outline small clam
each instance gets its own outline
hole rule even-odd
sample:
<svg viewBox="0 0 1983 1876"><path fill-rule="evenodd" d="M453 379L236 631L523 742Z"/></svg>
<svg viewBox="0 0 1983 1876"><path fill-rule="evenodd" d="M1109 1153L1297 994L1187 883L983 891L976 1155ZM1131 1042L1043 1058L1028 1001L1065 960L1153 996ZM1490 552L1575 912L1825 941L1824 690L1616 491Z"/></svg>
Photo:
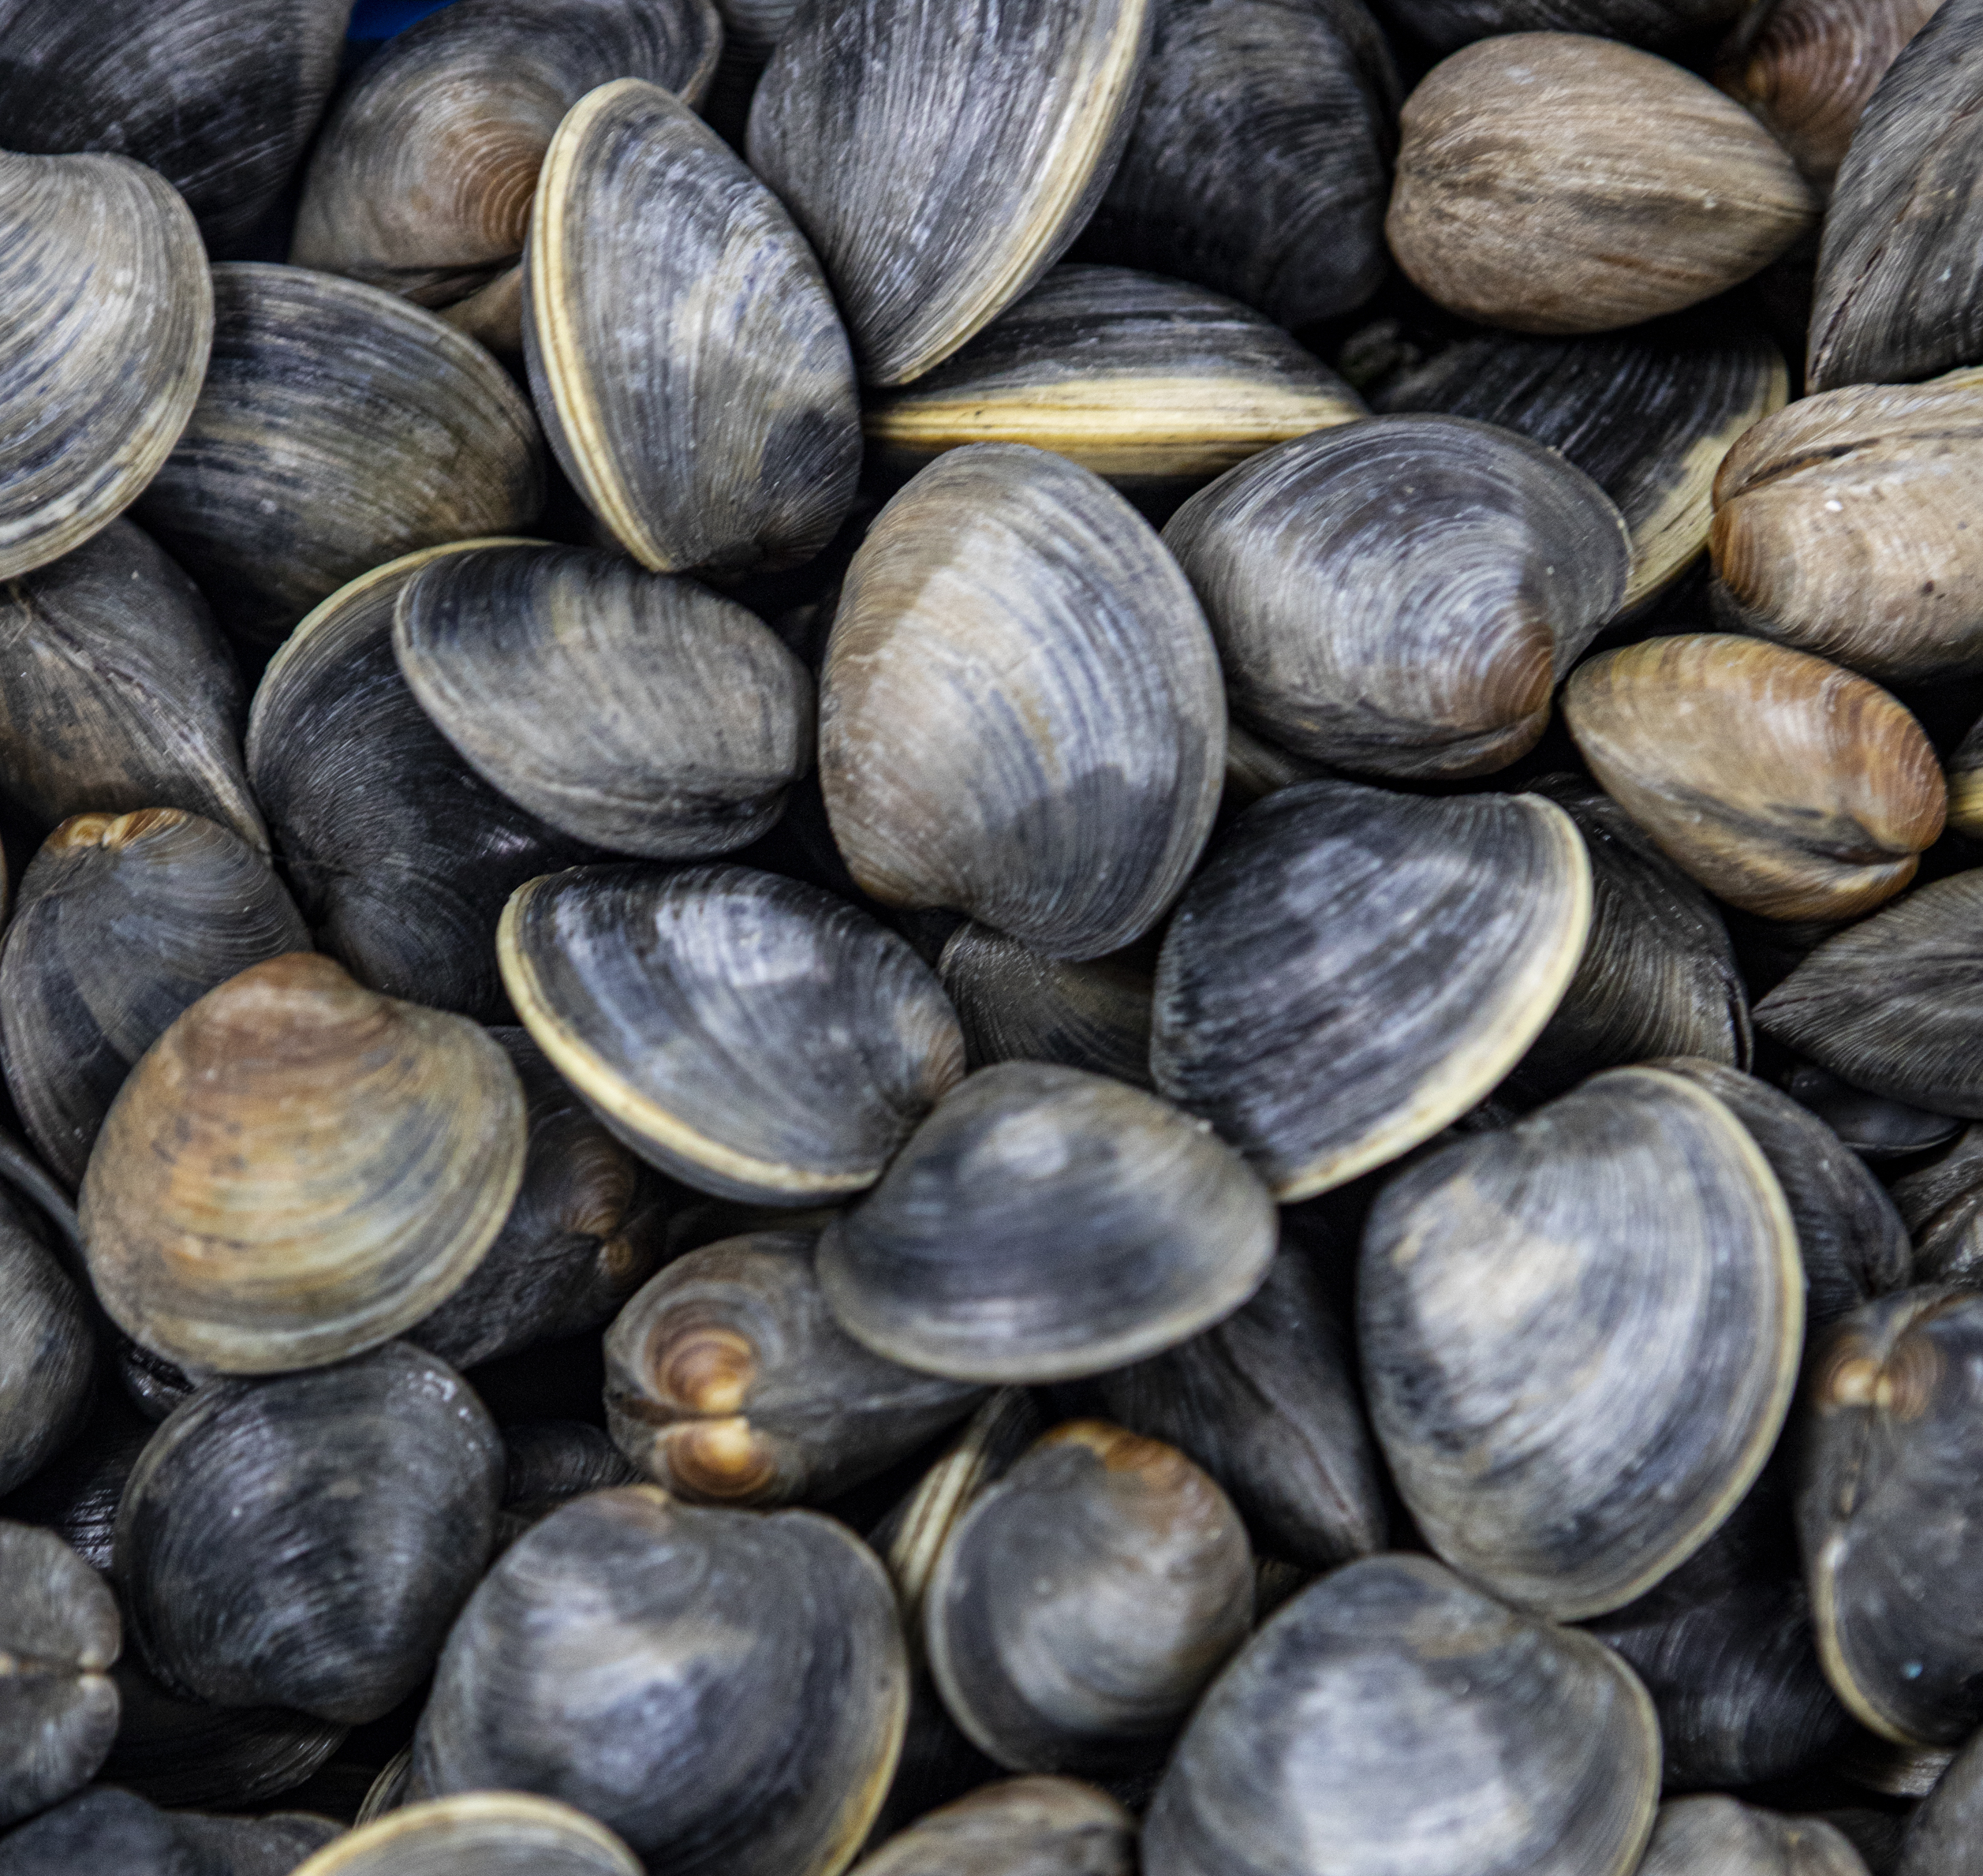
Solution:
<svg viewBox="0 0 1983 1876"><path fill-rule="evenodd" d="M1136 1822L1116 1800L1100 1790L1063 1777L1030 1777L993 1782L924 1817L879 1845L856 1867L853 1876L1134 1876Z"/></svg>
<svg viewBox="0 0 1983 1876"><path fill-rule="evenodd" d="M670 859L710 856L745 846L767 831L783 811L786 792L811 767L814 690L809 672L755 615L693 580L653 574L601 550L513 546L473 548L435 559L408 579L397 603L393 641L400 669L415 697L460 754L491 787L567 835L608 850Z"/></svg>
<svg viewBox="0 0 1983 1876"><path fill-rule="evenodd" d="M561 1420L525 1422L502 1429L506 1463L502 1502L498 1524L497 1550L499 1554L536 1523L571 1500L596 1491L640 1483L640 1476L602 1429L582 1422Z"/></svg>
<svg viewBox="0 0 1983 1876"><path fill-rule="evenodd" d="M1385 35L1361 0L1157 0L1148 74L1125 152L1077 250L1084 257L1149 267L1232 295L1290 329L1351 311L1377 290L1387 271L1382 231L1400 88Z"/></svg>
<svg viewBox="0 0 1983 1876"><path fill-rule="evenodd" d="M28 1226L10 1197L0 1194L0 1492L9 1491L39 1471L80 1429L89 1408L98 1358L90 1309L77 1285Z"/></svg>
<svg viewBox="0 0 1983 1876"><path fill-rule="evenodd" d="M1820 1118L1855 1154L1870 1162L1906 1157L1948 1143L1963 1130L1962 1121L1857 1089L1812 1062L1794 1065L1785 1086L1794 1100Z"/></svg>
<svg viewBox="0 0 1983 1876"><path fill-rule="evenodd" d="M1933 749L1917 720L1882 689L1821 658L1734 635L1694 634L1652 639L1589 660L1574 675L1564 693L1565 722L1599 783L1682 868L1730 904L1772 919L1841 920L1870 910L1908 884L1924 851L1942 832L1946 792Z"/></svg>
<svg viewBox="0 0 1983 1876"><path fill-rule="evenodd" d="M0 1876L62 1876L115 1872L117 1876L278 1876L337 1833L338 1826L327 1818L297 1815L252 1818L207 1817L186 1811L160 1810L136 1794L105 1784L86 1788L0 1840Z"/></svg>
<svg viewBox="0 0 1983 1876"><path fill-rule="evenodd" d="M685 1502L765 1505L825 1501L905 1458L977 1405L979 1390L900 1367L850 1338L830 1315L815 1272L813 1233L765 1231L704 1246L670 1264L626 1305L606 1338L607 1427L629 1459Z"/></svg>
<svg viewBox="0 0 1983 1876"><path fill-rule="evenodd" d="M1272 1202L1258 1177L1208 1128L1157 1097L1104 1077L1046 1063L1007 1063L981 1071L946 1097L905 1144L872 1193L835 1220L820 1241L818 1276L827 1302L844 1329L890 1359L956 1380L1029 1384L1095 1374L1173 1347L1232 1313L1260 1285L1275 1251Z"/></svg>
<svg viewBox="0 0 1983 1876"><path fill-rule="evenodd" d="M1745 0L1390 0L1390 11L1413 32L1441 53L1492 36L1546 30L1593 35L1638 46L1660 47L1685 43L1732 21L1742 10Z"/></svg>
<svg viewBox="0 0 1983 1876"><path fill-rule="evenodd" d="M1148 1087L1152 983L1148 970L1122 956L1077 962L1048 957L989 927L966 922L946 943L939 965L944 986L958 1011L973 1067L1005 1060L1039 1060L1105 1074L1136 1086Z"/></svg>
<svg viewBox="0 0 1983 1876"><path fill-rule="evenodd" d="M815 256L778 200L684 103L657 87L629 78L592 92L570 111L550 144L532 214L524 326L532 391L558 458L591 510L618 544L647 568L735 574L802 564L827 546L850 511L861 458L857 394L847 338Z"/></svg>
<svg viewBox="0 0 1983 1876"><path fill-rule="evenodd" d="M215 332L215 297L199 234L183 200L155 172L116 155L29 156L0 152L0 299L11 308L5 357L0 360L0 578L9 579L61 558L100 531L134 502L162 468L193 413ZM0 72L0 98L12 88L17 22L7 19L8 65Z"/></svg>
<svg viewBox="0 0 1983 1876"><path fill-rule="evenodd" d="M1100 1422L1074 1422L1050 1432L970 1506L947 1538L928 1590L923 1618L930 1666L947 1710L981 1751L1013 1771L1116 1771L1158 1761L1207 1684L1245 1638L1251 1623L1254 1565L1239 1516L1212 1480L1173 1448Z"/></svg>
<svg viewBox="0 0 1983 1876"><path fill-rule="evenodd" d="M1632 551L1622 516L1596 485L1554 451L1508 432L1460 418L1420 416L1375 419L1281 445L1251 459L1184 505L1163 534L1206 609L1236 713L1279 746L1336 768L1416 779L1465 778L1503 767L1529 749L1546 728L1554 687L1623 601Z"/></svg>
<svg viewBox="0 0 1983 1876"><path fill-rule="evenodd" d="M330 1363L382 1343L419 1321L465 1280L500 1231L524 1172L526 1128L524 1097L515 1072L498 1045L466 1019L383 997L360 987L327 959L296 953L245 970L187 1008L140 1061L111 1108L89 1162L79 1206L91 1276L105 1307L127 1333L174 1361L232 1373L263 1373Z"/></svg>
<svg viewBox="0 0 1983 1876"><path fill-rule="evenodd" d="M426 1353L397 1343L333 1367L255 1380L215 1379L164 1422L133 1470L118 1513L115 1561L134 1636L167 1687L235 1707L280 1704L325 1719L359 1724L384 1715L420 1685L491 1549L502 1478L503 1448L487 1411L455 1372Z"/></svg>
<svg viewBox="0 0 1983 1876"><path fill-rule="evenodd" d="M405 1807L372 1821L332 1842L295 1868L292 1876L641 1876L642 1866L618 1837L579 1810L549 1798L512 1792L477 1792Z"/></svg>
<svg viewBox="0 0 1983 1876"><path fill-rule="evenodd" d="M1563 809L1536 796L1406 797L1332 779L1281 790L1246 811L1187 891L1165 939L1157 973L1152 1061L1158 1090L1208 1119L1254 1164L1284 1205L1341 1184L1423 1142L1473 1107L1511 1070L1548 1022L1576 971L1590 920L1591 871L1583 840Z"/></svg>
<svg viewBox="0 0 1983 1876"><path fill-rule="evenodd" d="M883 510L849 567L827 648L820 689L820 774L833 836L856 882L883 904L958 910L1055 957L1089 959L1127 946L1152 927L1182 887L1206 842L1218 805L1224 756L1225 709L1216 650L1191 588L1146 521L1090 472L1062 458L1023 446L984 444L952 451L924 469Z"/></svg>
<svg viewBox="0 0 1983 1876"><path fill-rule="evenodd" d="M1720 1795L1680 1799L1662 1806L1638 1876L1867 1876L1865 1863L1849 1839L1820 1818L1784 1817Z"/></svg>
<svg viewBox="0 0 1983 1876"><path fill-rule="evenodd" d="M9 1089L35 1145L50 1167L73 1186L79 1183L103 1117L133 1064L181 1011L210 990L252 964L309 947L308 930L264 854L216 822L174 809L152 809L129 814L81 814L64 822L43 845L23 876L13 916L0 944L0 1055Z"/></svg>
<svg viewBox="0 0 1983 1876"><path fill-rule="evenodd" d="M747 140L751 166L784 200L823 262L845 316L864 379L880 387L907 383L948 357L1037 282L1081 231L1115 171L1136 112L1149 46L1152 0L1019 0L989 10L969 0L851 0L848 5L802 7L780 39L752 100Z"/></svg>
<svg viewBox="0 0 1983 1876"><path fill-rule="evenodd" d="M729 1876L836 1876L856 1853L881 1803L900 1747L908 1677L893 1597L879 1564L844 1527L809 1512L752 1513L680 1506L651 1486L592 1493L554 1512L507 1551L476 1590L450 1635L416 1735L410 1794L417 1799L496 1787L562 1798L619 1833L655 1876L722 1870Z"/></svg>
<svg viewBox="0 0 1983 1876"><path fill-rule="evenodd" d="M1636 324L1712 297L1746 279L1787 251L1816 218L1817 200L1788 156L1742 107L1676 64L1612 40L1562 32L1515 32L1469 45L1436 66L1405 102L1397 179L1385 223L1392 252L1412 281L1439 304L1478 322L1544 334L1592 332Z"/></svg>
<svg viewBox="0 0 1983 1876"><path fill-rule="evenodd" d="M1425 1556L1367 1558L1330 1574L1283 1606L1218 1680L1194 1713L1152 1803L1141 1840L1145 1876L1279 1876L1298 1869L1342 1876L1393 1876L1402 1870L1475 1876L1630 1876L1652 1828L1659 1786L1660 1742L1651 1702L1630 1670L1598 1642L1506 1609ZM1290 1861L1287 1845L1313 1846L1301 1862Z"/></svg>
<svg viewBox="0 0 1983 1876"><path fill-rule="evenodd" d="M121 1627L115 1599L102 1579L52 1531L0 1521L0 1580L6 1587L0 1608L0 1829L41 1809L88 1783L108 1754L118 1725L118 1690L106 1672L121 1650Z"/></svg>
<svg viewBox="0 0 1983 1876"><path fill-rule="evenodd" d="M504 914L499 940L505 983L533 1039L612 1132L646 1160L699 1190L733 1199L794 1206L835 1200L871 1184L920 1119L963 1072L962 1034L936 979L905 942L843 902L809 885L741 868L708 866L664 874L635 867L583 869L533 881L517 891Z"/></svg>
<svg viewBox="0 0 1983 1876"><path fill-rule="evenodd" d="M1796 1382L1804 1322L1804 1278L1792 1217L1766 1158L1734 1114L1690 1082L1660 1070L1632 1068L1601 1074L1511 1127L1462 1139L1399 1173L1383 1190L1365 1230L1358 1286L1358 1343L1376 1433L1406 1504L1436 1553L1511 1601L1568 1620L1618 1609L1655 1584L1705 1542L1756 1479L1781 1429Z"/></svg>
<svg viewBox="0 0 1983 1876"><path fill-rule="evenodd" d="M1983 1278L1983 1126L1971 1125L1936 1160L1903 1175L1892 1186L1893 1197L1914 1241L1916 1274L1923 1283Z"/></svg>
<svg viewBox="0 0 1983 1876"><path fill-rule="evenodd" d="M1979 1835L1983 1833L1983 1740L1974 1739L1952 1762L1910 1818L1894 1876L1966 1876L1973 1870Z"/></svg>
<svg viewBox="0 0 1983 1876"><path fill-rule="evenodd" d="M212 357L198 402L176 448L147 488L136 517L195 578L228 630L257 644L279 643L303 617L347 582L397 556L444 542L502 533L534 521L545 499L543 443L528 405L491 355L431 314L375 288L301 268L233 263L212 271L217 319Z"/></svg>

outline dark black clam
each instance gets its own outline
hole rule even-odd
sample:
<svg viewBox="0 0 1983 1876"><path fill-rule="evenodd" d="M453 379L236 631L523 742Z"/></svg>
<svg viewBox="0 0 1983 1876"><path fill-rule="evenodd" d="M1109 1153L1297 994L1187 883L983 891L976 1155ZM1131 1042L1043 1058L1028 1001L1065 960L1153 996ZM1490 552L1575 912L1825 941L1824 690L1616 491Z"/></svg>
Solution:
<svg viewBox="0 0 1983 1876"><path fill-rule="evenodd" d="M1970 1125L1934 1160L1906 1173L1893 1184L1893 1196L1914 1242L1915 1273L1921 1282L1973 1281L1983 1263L1983 1125Z"/></svg>
<svg viewBox="0 0 1983 1876"><path fill-rule="evenodd" d="M62 1266L28 1226L11 1196L0 1192L0 1491L10 1490L38 1472L80 1428L88 1409L98 1357L88 1305Z"/></svg>
<svg viewBox="0 0 1983 1876"><path fill-rule="evenodd" d="M25 1482L0 1499L0 1519L43 1527L54 1532L94 1568L107 1574L111 1566L114 1520L124 1483L152 1431L154 1423L129 1402L114 1384L99 1388L88 1418L73 1439Z"/></svg>
<svg viewBox="0 0 1983 1876"><path fill-rule="evenodd" d="M1802 1062L1793 1067L1785 1086L1792 1098L1823 1121L1854 1153L1872 1163L1901 1159L1948 1144L1963 1130L1963 1121L1854 1087L1815 1063ZM1830 935L1826 927L1819 937Z"/></svg>
<svg viewBox="0 0 1983 1876"><path fill-rule="evenodd" d="M284 1876L339 1835L339 1827L328 1818L298 1813L252 1818L204 1815L185 1811L161 1809L130 1791L100 1784L81 1792L0 1840L0 1876L71 1876L71 1872L117 1872L117 1876Z"/></svg>
<svg viewBox="0 0 1983 1876"><path fill-rule="evenodd" d="M505 1549L537 1523L568 1501L592 1492L638 1483L640 1474L599 1428L577 1421L541 1419L503 1428L506 1471L498 1540L499 1550Z"/></svg>
<svg viewBox="0 0 1983 1876"><path fill-rule="evenodd" d="M1742 9L1742 0L1391 0L1396 17L1414 33L1441 53L1487 36L1530 32L1551 32L1591 35L1648 47L1665 47L1731 23Z"/></svg>
<svg viewBox="0 0 1983 1876"><path fill-rule="evenodd" d="M944 946L938 967L962 1022L971 1066L978 1067L1006 1060L1044 1061L1107 1074L1137 1086L1148 1088L1152 988L1149 970L1134 962L1135 954L1079 962L1051 958L990 927L971 922L961 925Z"/></svg>

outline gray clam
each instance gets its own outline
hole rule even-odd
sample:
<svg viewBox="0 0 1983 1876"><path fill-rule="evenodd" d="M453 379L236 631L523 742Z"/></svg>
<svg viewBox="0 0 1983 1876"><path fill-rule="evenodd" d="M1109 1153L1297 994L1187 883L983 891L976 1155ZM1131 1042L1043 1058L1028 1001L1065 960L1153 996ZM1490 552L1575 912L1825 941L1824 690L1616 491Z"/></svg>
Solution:
<svg viewBox="0 0 1983 1876"><path fill-rule="evenodd" d="M1129 958L1107 958L1077 962L1048 957L988 926L966 922L946 943L939 962L945 988L958 1013L973 1067L1006 1060L1044 1061L1105 1074L1136 1086L1148 1087L1152 985L1149 973Z"/></svg>
<svg viewBox="0 0 1983 1876"><path fill-rule="evenodd" d="M41 1470L80 1429L88 1410L98 1359L90 1306L63 1266L29 1228L10 1196L0 1194L0 1491L9 1491Z"/></svg>
<svg viewBox="0 0 1983 1876"><path fill-rule="evenodd" d="M1135 1867L1136 1822L1115 1799L1095 1788L1061 1777L1029 1777L992 1783L924 1817L881 1844L856 1867L855 1876L1132 1876Z"/></svg>
<svg viewBox="0 0 1983 1876"><path fill-rule="evenodd" d="M1983 1745L1973 1740L1949 1764L1925 1799L1906 1821L1906 1833L1894 1876L1964 1876L1973 1867L1978 1833L1983 1828Z"/></svg>
<svg viewBox="0 0 1983 1876"><path fill-rule="evenodd" d="M1743 0L1398 0L1397 15L1411 30L1441 52L1487 36L1538 30L1594 35L1645 46L1660 46L1685 40L1732 21L1742 9Z"/></svg>
<svg viewBox="0 0 1983 1876"><path fill-rule="evenodd" d="M362 1824L297 1867L293 1876L640 1876L642 1865L617 1836L578 1809L552 1799L512 1792L480 1792L405 1807Z"/></svg>
<svg viewBox="0 0 1983 1876"><path fill-rule="evenodd" d="M300 1813L250 1818L210 1816L181 1810L161 1810L134 1792L102 1784L88 1787L0 1840L0 1876L69 1876L77 1871L116 1871L118 1876L285 1876L312 1852L338 1834L338 1826L329 1818Z"/></svg>
<svg viewBox="0 0 1983 1876"><path fill-rule="evenodd" d="M121 1627L114 1598L100 1577L54 1533L25 1525L0 1521L0 1579L7 1587L0 1616L0 1828L34 1813L88 1783L109 1752L118 1728L120 1702L107 1671L121 1650Z"/></svg>
<svg viewBox="0 0 1983 1876"><path fill-rule="evenodd" d="M1865 1876L1865 1864L1850 1840L1821 1818L1784 1817L1721 1796L1679 1799L1661 1807L1639 1876Z"/></svg>
<svg viewBox="0 0 1983 1876"><path fill-rule="evenodd" d="M1895 1183L1892 1193L1914 1245L1914 1270L1921 1282L1971 1281L1983 1268L1983 1126L1970 1125L1936 1159L1906 1173Z"/></svg>

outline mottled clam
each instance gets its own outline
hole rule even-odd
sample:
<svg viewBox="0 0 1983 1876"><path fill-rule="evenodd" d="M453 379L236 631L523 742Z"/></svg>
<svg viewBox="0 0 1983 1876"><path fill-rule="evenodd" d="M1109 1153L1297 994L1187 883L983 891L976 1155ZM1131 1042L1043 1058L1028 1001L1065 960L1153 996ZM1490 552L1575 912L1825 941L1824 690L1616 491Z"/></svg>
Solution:
<svg viewBox="0 0 1983 1876"><path fill-rule="evenodd" d="M325 1847L295 1869L293 1876L641 1876L642 1865L617 1836L584 1812L549 1798L512 1792L478 1792L404 1807L366 1823Z"/></svg>
<svg viewBox="0 0 1983 1876"><path fill-rule="evenodd" d="M1004 1060L1045 1061L1109 1074L1137 1086L1148 1087L1152 984L1149 971L1130 956L1075 962L1049 958L989 927L966 922L947 940L938 963L943 981L960 1018L973 1067Z"/></svg>
<svg viewBox="0 0 1983 1876"><path fill-rule="evenodd" d="M54 1533L26 1525L0 1521L0 1579L7 1587L0 1615L0 1829L46 1807L88 1782L110 1751L118 1722L119 1697L107 1672L121 1649L121 1627L115 1599L104 1581Z"/></svg>
<svg viewBox="0 0 1983 1876"><path fill-rule="evenodd" d="M248 1818L207 1816L181 1810L162 1811L132 1792L100 1784L88 1787L0 1840L0 1876L69 1876L74 1871L117 1871L118 1876L284 1876L303 1858L338 1833L330 1818L298 1813Z"/></svg>
<svg viewBox="0 0 1983 1876"><path fill-rule="evenodd" d="M10 1491L45 1467L81 1429L89 1407L98 1359L91 1310L83 1292L27 1223L10 1195L0 1193L0 1492Z"/></svg>
<svg viewBox="0 0 1983 1876"><path fill-rule="evenodd" d="M856 1867L855 1876L1134 1876L1136 1833L1135 1821L1115 1799L1096 1788L1059 1777L1030 1777L993 1782L925 1815L881 1844Z"/></svg>
<svg viewBox="0 0 1983 1876"><path fill-rule="evenodd" d="M1661 1807L1639 1876L1866 1876L1866 1865L1849 1839L1820 1818L1785 1817L1722 1796L1680 1799Z"/></svg>

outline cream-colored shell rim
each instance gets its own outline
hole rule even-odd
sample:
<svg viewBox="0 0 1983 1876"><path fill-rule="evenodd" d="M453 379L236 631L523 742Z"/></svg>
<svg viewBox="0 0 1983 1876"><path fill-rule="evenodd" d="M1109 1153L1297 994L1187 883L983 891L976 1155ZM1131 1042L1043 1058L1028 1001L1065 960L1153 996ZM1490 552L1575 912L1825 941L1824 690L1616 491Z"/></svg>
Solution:
<svg viewBox="0 0 1983 1876"><path fill-rule="evenodd" d="M1663 1742L1656 1704L1638 1676L1621 1655L1594 1638L1573 1629L1559 1629L1551 1639L1611 1675L1624 1691L1651 1746L1643 1777L1638 1781L1633 1792L1631 1826L1619 1860L1595 1876L1628 1876L1638 1869L1656 1824L1660 1798L1663 1769Z"/></svg>
<svg viewBox="0 0 1983 1876"><path fill-rule="evenodd" d="M474 1792L416 1803L361 1825L320 1849L296 1869L292 1876L343 1876L354 1867L364 1868L379 1852L389 1852L409 1837L416 1839L438 1819L513 1828L536 1826L597 1849L624 1876L643 1876L643 1867L619 1838L586 1814L559 1801L521 1792Z"/></svg>
<svg viewBox="0 0 1983 1876"><path fill-rule="evenodd" d="M1946 825L1959 831L1973 835L1983 834L1983 770L1957 770L1951 768L1944 774L1948 799L1945 815Z"/></svg>

